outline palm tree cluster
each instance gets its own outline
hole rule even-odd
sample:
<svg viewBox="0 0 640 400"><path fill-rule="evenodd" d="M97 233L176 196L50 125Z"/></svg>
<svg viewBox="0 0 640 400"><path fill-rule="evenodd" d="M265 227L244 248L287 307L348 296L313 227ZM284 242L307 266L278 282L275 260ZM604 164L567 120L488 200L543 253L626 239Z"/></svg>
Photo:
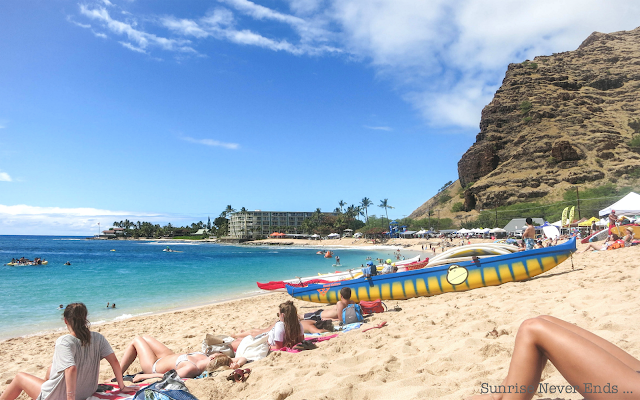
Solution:
<svg viewBox="0 0 640 400"><path fill-rule="evenodd" d="M134 222L126 219L122 221L114 221L113 226L124 229L124 236L137 238L142 237L150 238L169 237L192 234L206 227L205 223L201 221L196 223L182 227L176 227L169 223L163 226L144 221L140 221Z"/></svg>

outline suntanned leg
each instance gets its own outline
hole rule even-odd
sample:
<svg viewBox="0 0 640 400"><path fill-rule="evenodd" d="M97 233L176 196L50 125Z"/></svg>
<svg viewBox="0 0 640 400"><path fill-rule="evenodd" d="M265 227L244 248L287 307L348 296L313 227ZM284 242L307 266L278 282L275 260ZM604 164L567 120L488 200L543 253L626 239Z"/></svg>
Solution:
<svg viewBox="0 0 640 400"><path fill-rule="evenodd" d="M161 356L155 353L150 343L148 336L138 336L127 347L120 363L123 373L125 372L134 360L138 357L143 371L145 373L151 373L153 365ZM169 350L167 348L155 339L151 338L154 341L161 344L165 348L163 349L156 345L156 347L160 348L165 355L169 355L164 350Z"/></svg>
<svg viewBox="0 0 640 400"><path fill-rule="evenodd" d="M640 374L603 348L570 329L544 318L533 318L523 322L518 332L509 370L507 377L503 383L506 387L513 386L532 386L538 388L542 370L548 358L570 384L578 388L578 392L590 400L614 399L640 399ZM534 393L506 393L501 395L492 395L495 400L531 399ZM617 394L593 392L595 385L604 388L608 383L612 389L616 384ZM473 397L474 400L491 399L490 395ZM592 384L590 393L586 383Z"/></svg>
<svg viewBox="0 0 640 400"><path fill-rule="evenodd" d="M33 399L37 398L41 390L41 386L46 381L30 374L19 372L5 390L0 397L1 400L14 400L24 391L27 395Z"/></svg>
<svg viewBox="0 0 640 400"><path fill-rule="evenodd" d="M256 336L260 334L269 332L275 326L275 322L266 328L263 328L253 329L246 331L233 335L232 336L232 337L237 339L241 339L247 336Z"/></svg>
<svg viewBox="0 0 640 400"><path fill-rule="evenodd" d="M575 333L600 347L615 357L630 368L636 371L640 371L640 361L629 354L617 346L610 342L586 330L575 325L555 317L545 315L537 317L549 321Z"/></svg>
<svg viewBox="0 0 640 400"><path fill-rule="evenodd" d="M324 329L320 329L315 325L315 321L309 320L302 320L301 323L304 329L304 332L311 333L319 333L328 332L328 331Z"/></svg>

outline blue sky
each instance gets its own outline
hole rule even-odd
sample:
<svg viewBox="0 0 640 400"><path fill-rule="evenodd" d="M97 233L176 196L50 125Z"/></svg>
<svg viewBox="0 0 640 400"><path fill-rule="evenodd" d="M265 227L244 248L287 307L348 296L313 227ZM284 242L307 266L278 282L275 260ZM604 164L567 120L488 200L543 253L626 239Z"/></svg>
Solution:
<svg viewBox="0 0 640 400"><path fill-rule="evenodd" d="M6 0L0 4L0 234L91 234L122 218L180 225L217 216L228 204L253 210L333 210L340 200L357 205L365 195L376 203L388 197L391 217L407 216L448 181L457 179L457 161L475 140L481 111L500 84L509 63L574 49L593 31L609 32L636 28L640 19L640 5L634 1L517 1L313 0L235 0L187 1L99 0ZM369 214L381 214L376 206Z"/></svg>

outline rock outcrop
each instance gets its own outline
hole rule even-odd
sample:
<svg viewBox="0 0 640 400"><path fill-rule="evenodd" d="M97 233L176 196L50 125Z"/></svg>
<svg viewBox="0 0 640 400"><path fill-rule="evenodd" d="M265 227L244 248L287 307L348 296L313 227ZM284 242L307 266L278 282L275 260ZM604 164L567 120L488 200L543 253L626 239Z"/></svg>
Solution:
<svg viewBox="0 0 640 400"><path fill-rule="evenodd" d="M539 199L574 184L625 179L631 174L640 172L640 157L628 146L632 136L640 132L634 123L640 116L640 27L634 30L605 34L594 32L574 51L537 57L532 61L509 65L504 79L491 102L483 109L479 132L475 142L458 163L460 185L464 190L464 205L467 211Z"/></svg>

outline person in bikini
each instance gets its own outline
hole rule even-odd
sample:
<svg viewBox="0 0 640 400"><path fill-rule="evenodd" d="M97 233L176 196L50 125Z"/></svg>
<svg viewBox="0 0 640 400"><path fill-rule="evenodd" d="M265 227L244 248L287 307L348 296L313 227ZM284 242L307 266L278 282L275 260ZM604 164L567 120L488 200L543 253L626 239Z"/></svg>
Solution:
<svg viewBox="0 0 640 400"><path fill-rule="evenodd" d="M220 353L216 353L209 356L201 352L196 352L185 354L176 354L165 345L153 337L144 335L136 337L127 347L120 363L122 371L126 371L133 361L138 358L142 368L142 374L137 374L132 381L137 382L148 379L162 377L168 371L174 369L181 378L193 378L199 376L205 371L213 371L222 366L228 366L234 369L243 365L247 360L243 358L233 359Z"/></svg>

